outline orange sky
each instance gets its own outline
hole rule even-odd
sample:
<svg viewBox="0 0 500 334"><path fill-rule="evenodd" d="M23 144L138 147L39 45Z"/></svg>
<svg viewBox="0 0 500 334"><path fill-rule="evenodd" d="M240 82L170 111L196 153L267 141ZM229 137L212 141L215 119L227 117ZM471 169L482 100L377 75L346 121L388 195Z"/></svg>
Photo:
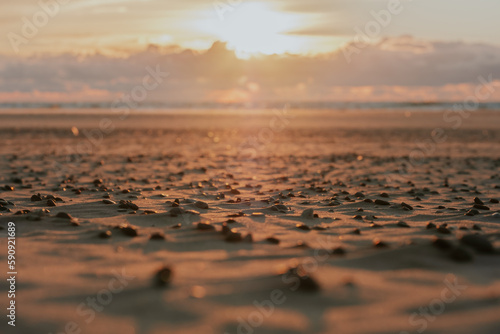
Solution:
<svg viewBox="0 0 500 334"><path fill-rule="evenodd" d="M20 0L2 4L0 26L6 37L0 40L0 102L47 101L53 102L112 101L140 85L147 66L159 66L171 74L156 89L148 92L145 102L207 101L221 102L304 101L444 101L465 99L476 91L479 78L490 78L495 82L500 79L500 51L496 33L500 25L494 16L500 11L500 2L491 0L472 2L449 0L401 0L397 7L391 7L388 0L313 0L230 1L192 0L187 1L139 0L73 0L65 4L52 0L37 1ZM500 101L496 89L484 101Z"/></svg>

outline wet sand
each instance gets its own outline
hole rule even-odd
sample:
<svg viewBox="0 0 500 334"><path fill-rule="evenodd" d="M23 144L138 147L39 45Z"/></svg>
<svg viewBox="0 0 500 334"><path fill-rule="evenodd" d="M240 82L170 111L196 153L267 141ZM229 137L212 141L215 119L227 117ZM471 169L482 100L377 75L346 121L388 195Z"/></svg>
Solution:
<svg viewBox="0 0 500 334"><path fill-rule="evenodd" d="M7 263L7 222L16 223L17 278L16 293L17 317L14 331L3 319L0 332L42 333L214 333L498 333L500 329L500 112L478 111L465 118L455 114L401 110L341 111L276 110L246 111L152 111L128 114L105 111L17 110L0 112L0 205L1 263ZM8 297L3 292L0 308L6 310ZM0 290L8 291L8 283L2 280Z"/></svg>

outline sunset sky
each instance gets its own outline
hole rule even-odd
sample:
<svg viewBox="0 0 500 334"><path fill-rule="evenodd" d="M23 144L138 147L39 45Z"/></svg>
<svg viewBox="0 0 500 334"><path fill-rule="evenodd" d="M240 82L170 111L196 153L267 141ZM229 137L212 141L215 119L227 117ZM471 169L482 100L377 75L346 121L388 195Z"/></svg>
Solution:
<svg viewBox="0 0 500 334"><path fill-rule="evenodd" d="M500 2L493 0L463 1L451 0L401 0L391 14L389 0L311 0L233 1L189 0L180 1L138 0L73 0L61 5L55 0L19 0L2 4L0 26L4 36L0 41L0 102L56 102L111 101L139 84L146 73L145 68L158 66L169 75L159 87L148 94L147 102L207 102L300 101L441 101L460 100L473 93L480 76L500 81L500 22L496 17L500 11ZM364 45L356 44L360 31L368 33L367 28L372 29ZM487 100L500 102L500 93L496 91Z"/></svg>

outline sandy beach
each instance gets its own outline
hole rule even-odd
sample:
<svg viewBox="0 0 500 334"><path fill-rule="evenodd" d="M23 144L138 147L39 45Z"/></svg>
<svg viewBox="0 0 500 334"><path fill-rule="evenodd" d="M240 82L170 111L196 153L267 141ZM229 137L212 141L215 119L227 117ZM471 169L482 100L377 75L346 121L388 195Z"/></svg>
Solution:
<svg viewBox="0 0 500 334"><path fill-rule="evenodd" d="M0 112L0 258L3 276L7 276L9 222L15 224L15 327L7 325L9 280L0 281L1 333L183 334L442 333L500 333L500 111L476 111L465 117L456 113L406 110L283 110L148 110L126 113L103 110L4 110Z"/></svg>

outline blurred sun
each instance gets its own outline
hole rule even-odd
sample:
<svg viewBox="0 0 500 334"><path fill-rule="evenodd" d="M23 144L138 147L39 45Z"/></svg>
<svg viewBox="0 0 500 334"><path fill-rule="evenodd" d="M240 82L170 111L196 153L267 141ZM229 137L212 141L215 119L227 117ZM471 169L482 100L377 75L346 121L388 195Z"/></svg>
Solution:
<svg viewBox="0 0 500 334"><path fill-rule="evenodd" d="M299 18L295 15L289 13L272 10L267 4L261 3L242 3L223 13L223 18L204 26L220 40L228 43L228 47L235 50L239 56L243 56L258 53L269 54L290 52L294 53L301 52L302 44L301 39L296 36L286 34L291 31L297 28L299 23Z"/></svg>

